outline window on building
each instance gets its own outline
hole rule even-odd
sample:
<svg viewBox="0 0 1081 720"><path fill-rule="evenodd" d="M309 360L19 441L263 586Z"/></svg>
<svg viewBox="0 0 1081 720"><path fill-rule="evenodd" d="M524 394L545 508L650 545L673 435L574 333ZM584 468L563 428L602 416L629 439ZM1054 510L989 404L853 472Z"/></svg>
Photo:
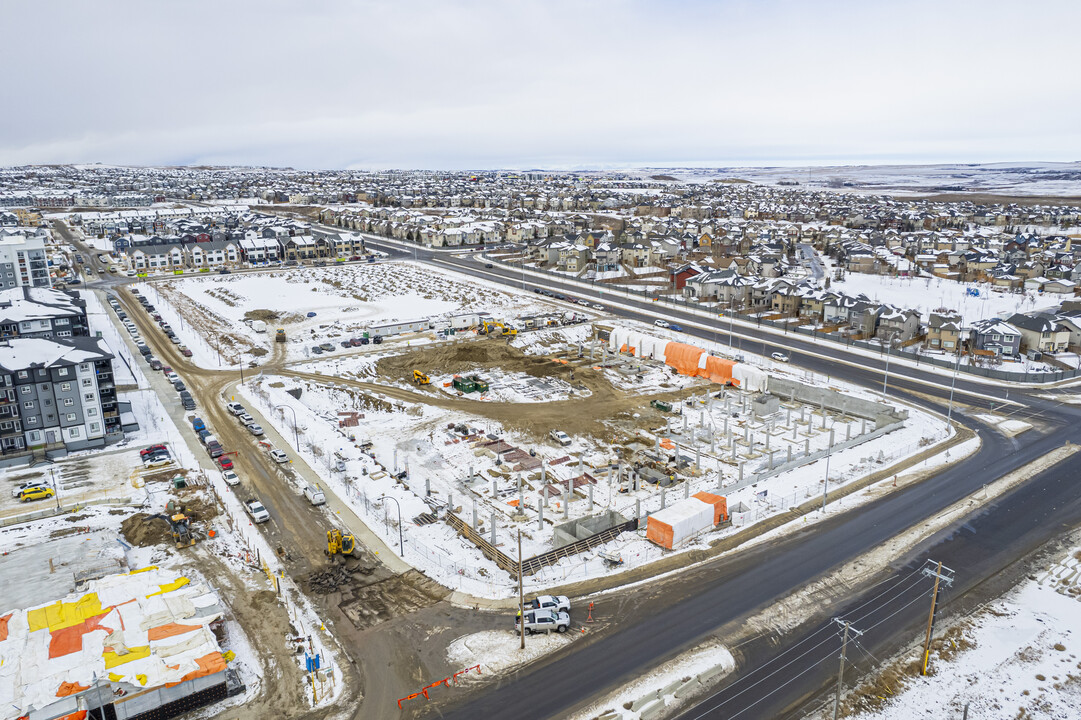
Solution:
<svg viewBox="0 0 1081 720"><path fill-rule="evenodd" d="M71 384L69 383L62 383L60 387L62 392L67 392L71 390Z"/></svg>
<svg viewBox="0 0 1081 720"><path fill-rule="evenodd" d="M82 387L86 388L93 387L93 380L89 378L85 378L81 380Z"/></svg>
<svg viewBox="0 0 1081 720"><path fill-rule="evenodd" d="M28 376L28 372L24 370L18 372L18 378L22 379L26 379Z"/></svg>
<svg viewBox="0 0 1081 720"><path fill-rule="evenodd" d="M90 431L95 433L99 432L100 424L95 422L90 424Z"/></svg>
<svg viewBox="0 0 1081 720"><path fill-rule="evenodd" d="M80 428L76 427L68 428L68 435L70 439L76 439L80 437Z"/></svg>
<svg viewBox="0 0 1081 720"><path fill-rule="evenodd" d="M66 377L69 373L69 369L67 368L59 368L58 371L58 376L61 377Z"/></svg>
<svg viewBox="0 0 1081 720"><path fill-rule="evenodd" d="M74 405L74 400L71 398L65 398L64 401L64 406L65 406L69 407Z"/></svg>
<svg viewBox="0 0 1081 720"><path fill-rule="evenodd" d="M88 372L90 368L89 364L88 363L84 363L79 366L81 371L84 372Z"/></svg>
<svg viewBox="0 0 1081 720"><path fill-rule="evenodd" d="M95 397L94 393L85 393L84 396L84 400L88 402L93 402L95 398Z"/></svg>
<svg viewBox="0 0 1081 720"><path fill-rule="evenodd" d="M26 417L25 420L27 424L36 424L37 422L37 416L33 415Z"/></svg>
<svg viewBox="0 0 1081 720"><path fill-rule="evenodd" d="M24 404L24 408L29 409L33 409L34 407L34 401L30 400L32 401L25 401Z"/></svg>
<svg viewBox="0 0 1081 720"><path fill-rule="evenodd" d="M25 395L30 393L32 389L30 386L22 386L21 391L21 393Z"/></svg>
<svg viewBox="0 0 1081 720"><path fill-rule="evenodd" d="M76 421L77 417L76 413L67 413L66 415L66 419L68 422L72 422Z"/></svg>

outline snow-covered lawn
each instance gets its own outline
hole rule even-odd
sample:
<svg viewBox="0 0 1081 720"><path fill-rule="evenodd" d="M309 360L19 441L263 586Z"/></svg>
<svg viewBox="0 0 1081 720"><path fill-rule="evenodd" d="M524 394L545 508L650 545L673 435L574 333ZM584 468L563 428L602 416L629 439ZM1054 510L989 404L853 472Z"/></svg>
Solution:
<svg viewBox="0 0 1081 720"><path fill-rule="evenodd" d="M510 630L502 631L483 631L455 639L447 648L447 657L450 665L466 668L481 664L481 676L468 673L461 679L483 679L484 674L499 674L516 667L527 664L548 653L566 646L576 638L575 631L564 634L553 633L544 635L532 635L527 637L524 652L520 647L520 638L517 632Z"/></svg>
<svg viewBox="0 0 1081 720"><path fill-rule="evenodd" d="M1081 678L1078 672L1081 649L1081 552L1076 547L1062 560L981 612L964 635L973 646L949 660L932 657L932 676L912 678L904 690L878 711L854 715L860 720L907 720L911 718L960 718L967 704L969 720L997 720L1001 718L1081 718Z"/></svg>
<svg viewBox="0 0 1081 720"><path fill-rule="evenodd" d="M864 294L874 302L891 304L904 309L915 309L921 312L925 323L930 312L940 308L955 310L961 314L966 324L983 319L1052 307L1062 302L1062 297L1052 295L1004 293L992 288L989 284L963 283L936 277L892 277L848 272L842 281L831 280L830 289L853 295ZM977 290L978 296L969 296L968 289Z"/></svg>

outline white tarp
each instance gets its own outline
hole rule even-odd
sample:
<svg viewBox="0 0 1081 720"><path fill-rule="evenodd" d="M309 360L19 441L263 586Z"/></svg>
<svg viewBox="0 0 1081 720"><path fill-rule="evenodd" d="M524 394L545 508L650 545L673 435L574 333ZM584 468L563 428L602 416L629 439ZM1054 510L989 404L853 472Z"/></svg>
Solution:
<svg viewBox="0 0 1081 720"><path fill-rule="evenodd" d="M697 498L691 497L678 502L664 509L650 515L647 521L647 537L655 542L670 548L677 547L690 537L712 526L715 510L714 506ZM653 528L655 524L670 527L670 533ZM670 537L670 545L665 541Z"/></svg>
<svg viewBox="0 0 1081 720"><path fill-rule="evenodd" d="M765 371L745 363L736 363L733 368L733 379L738 381L740 388L747 391L756 392L761 392L765 391L767 386L768 376Z"/></svg>

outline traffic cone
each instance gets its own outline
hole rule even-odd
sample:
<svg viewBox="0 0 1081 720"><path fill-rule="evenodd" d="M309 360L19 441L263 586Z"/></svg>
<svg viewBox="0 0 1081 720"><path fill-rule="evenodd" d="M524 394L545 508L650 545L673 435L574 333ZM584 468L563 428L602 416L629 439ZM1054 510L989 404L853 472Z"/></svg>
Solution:
<svg viewBox="0 0 1081 720"><path fill-rule="evenodd" d="M593 602L589 602L589 613L587 618L587 622L589 623L593 623L594 619L592 618Z"/></svg>

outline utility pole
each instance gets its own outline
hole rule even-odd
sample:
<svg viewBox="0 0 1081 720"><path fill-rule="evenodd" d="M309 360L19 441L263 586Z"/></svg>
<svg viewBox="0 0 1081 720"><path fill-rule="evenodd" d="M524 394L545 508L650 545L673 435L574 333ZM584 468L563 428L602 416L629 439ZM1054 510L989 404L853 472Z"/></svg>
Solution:
<svg viewBox="0 0 1081 720"><path fill-rule="evenodd" d="M846 659L846 652L849 633L853 633L858 637L864 633L850 627L850 622L844 620L843 624L844 628L839 670L833 715L833 720L837 720L839 712L839 705L843 689L843 675ZM838 617L833 620L840 625L842 622Z"/></svg>
<svg viewBox="0 0 1081 720"><path fill-rule="evenodd" d="M525 650L525 623L523 581L521 534L520 527L518 530L518 578L519 600L520 636L520 649Z"/></svg>
<svg viewBox="0 0 1081 720"><path fill-rule="evenodd" d="M957 352L957 358L953 375L952 377L949 401L947 420L947 429L949 428L952 418L952 407L955 387L961 356L962 348L959 346L955 348ZM1079 362L1081 362L1081 358L1079 358Z"/></svg>
<svg viewBox="0 0 1081 720"><path fill-rule="evenodd" d="M923 660L921 668L921 675L927 676L930 648L936 616L940 583L945 582L947 586L952 585L954 571L943 567L943 563L939 560L936 571L926 566L921 570L924 575L929 577L933 575L935 579L932 601L925 640ZM947 574L942 573L944 568Z"/></svg>

